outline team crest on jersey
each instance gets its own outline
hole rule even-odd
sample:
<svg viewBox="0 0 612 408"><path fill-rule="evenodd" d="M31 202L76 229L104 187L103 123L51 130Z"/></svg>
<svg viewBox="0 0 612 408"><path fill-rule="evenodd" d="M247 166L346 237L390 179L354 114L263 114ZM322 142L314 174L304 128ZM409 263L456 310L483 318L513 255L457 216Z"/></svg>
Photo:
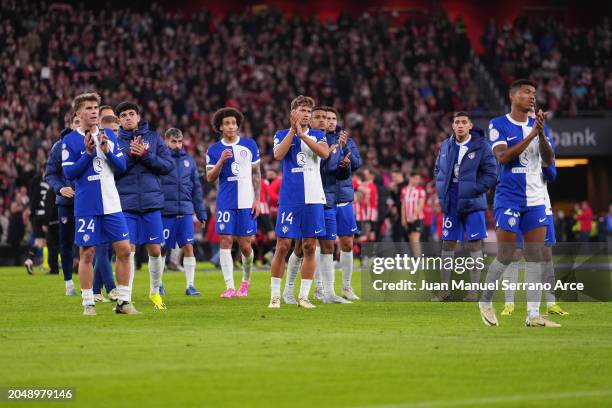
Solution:
<svg viewBox="0 0 612 408"><path fill-rule="evenodd" d="M190 165L188 160L184 160L184 165L185 167L189 167Z"/></svg>
<svg viewBox="0 0 612 408"><path fill-rule="evenodd" d="M468 154L468 158L470 159L474 159L475 157L475 152L471 152L473 153Z"/></svg>
<svg viewBox="0 0 612 408"><path fill-rule="evenodd" d="M220 224L219 225L219 230L222 231L225 229L225 225L222 223Z"/></svg>
<svg viewBox="0 0 612 408"><path fill-rule="evenodd" d="M95 157L93 161L93 168L96 173L101 173L103 170L103 159L99 158L101 157Z"/></svg>
<svg viewBox="0 0 612 408"><path fill-rule="evenodd" d="M301 167L303 167L306 163L306 154L302 152L299 152L296 157L297 164Z"/></svg>
<svg viewBox="0 0 612 408"><path fill-rule="evenodd" d="M444 229L443 232L443 236L446 237L447 237L449 233L447 229Z"/></svg>
<svg viewBox="0 0 612 408"><path fill-rule="evenodd" d="M241 150L240 152L240 156L244 159L246 159L248 154L246 150Z"/></svg>
<svg viewBox="0 0 612 408"><path fill-rule="evenodd" d="M68 220L67 217L61 217L61 223L63 224L67 224Z"/></svg>
<svg viewBox="0 0 612 408"><path fill-rule="evenodd" d="M85 242L87 242L91 239L90 238L89 234L84 234L83 237L83 241Z"/></svg>
<svg viewBox="0 0 612 408"><path fill-rule="evenodd" d="M499 138L499 132L498 130L493 128L493 129L490 130L489 134L490 140L494 142L495 141Z"/></svg>
<svg viewBox="0 0 612 408"><path fill-rule="evenodd" d="M69 156L69 154L68 150L64 149L62 151L62 160L64 161L68 160Z"/></svg>
<svg viewBox="0 0 612 408"><path fill-rule="evenodd" d="M286 225L282 227L282 231L283 233L287 233L289 228L288 229L288 225L287 227Z"/></svg>
<svg viewBox="0 0 612 408"><path fill-rule="evenodd" d="M508 224L512 227L514 227L516 224L516 218L512 217L511 216L508 220Z"/></svg>
<svg viewBox="0 0 612 408"><path fill-rule="evenodd" d="M237 162L233 162L231 165L231 170L234 175L238 175L240 171L240 167L238 163Z"/></svg>

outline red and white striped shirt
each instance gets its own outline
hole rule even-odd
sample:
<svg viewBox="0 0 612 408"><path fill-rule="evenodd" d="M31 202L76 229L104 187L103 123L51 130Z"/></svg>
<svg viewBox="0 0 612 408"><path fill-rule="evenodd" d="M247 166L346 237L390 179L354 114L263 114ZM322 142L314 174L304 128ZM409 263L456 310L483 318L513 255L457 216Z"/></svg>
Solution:
<svg viewBox="0 0 612 408"><path fill-rule="evenodd" d="M412 187L408 185L401 190L400 197L401 201L404 205L405 215L407 222L413 222L417 220L424 220L424 205L426 194L425 189L421 186L416 186Z"/></svg>

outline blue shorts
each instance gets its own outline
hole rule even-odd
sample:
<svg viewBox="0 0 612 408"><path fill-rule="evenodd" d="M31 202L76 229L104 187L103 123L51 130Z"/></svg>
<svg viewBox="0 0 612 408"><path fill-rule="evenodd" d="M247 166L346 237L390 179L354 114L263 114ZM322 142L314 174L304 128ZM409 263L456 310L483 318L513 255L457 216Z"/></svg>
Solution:
<svg viewBox="0 0 612 408"><path fill-rule="evenodd" d="M546 214L545 205L540 206L524 207L519 209L513 208L500 207L495 209L496 228L500 228L505 231L511 232L518 235L520 233L525 233L539 227L544 227L549 225L550 221Z"/></svg>
<svg viewBox="0 0 612 408"><path fill-rule="evenodd" d="M91 216L80 216L75 218L75 244L80 247L87 246L95 246L129 239L129 230L123 212L110 214Z"/></svg>
<svg viewBox="0 0 612 408"><path fill-rule="evenodd" d="M163 227L163 237L165 242L161 245L164 250L169 250L174 249L177 245L180 248L187 244L193 244L194 240L194 225L192 215L183 215L177 216L162 217Z"/></svg>
<svg viewBox="0 0 612 408"><path fill-rule="evenodd" d="M326 240L335 241L337 237L337 217L335 208L324 208L325 233L325 236L318 238L321 240Z"/></svg>
<svg viewBox="0 0 612 408"><path fill-rule="evenodd" d="M215 229L218 234L223 235L246 236L252 236L257 234L257 219L253 217L252 211L251 207L246 209L236 209L216 210Z"/></svg>
<svg viewBox="0 0 612 408"><path fill-rule="evenodd" d="M128 225L130 237L130 243L134 245L151 244L161 244L164 242L163 233L163 226L161 213L160 209L145 213L138 213L124 212L126 220Z"/></svg>
<svg viewBox="0 0 612 408"><path fill-rule="evenodd" d="M341 203L336 206L337 234L339 236L353 236L358 233L358 229L355 218L353 206L351 202Z"/></svg>
<svg viewBox="0 0 612 408"><path fill-rule="evenodd" d="M453 214L443 217L443 222L442 241L470 241L481 240L487 237L487 232L485 218L485 211L483 210L463 215Z"/></svg>
<svg viewBox="0 0 612 408"><path fill-rule="evenodd" d="M544 242L546 246L551 246L556 243L555 230L554 223L552 215L547 215L549 222L546 229L546 236ZM523 248L524 246L523 236L522 233L518 233L516 239L516 246L519 248Z"/></svg>
<svg viewBox="0 0 612 408"><path fill-rule="evenodd" d="M277 221L275 231L277 237L294 239L311 238L321 238L325 236L325 217L323 204L305 204L298 206L286 206L280 205L278 209Z"/></svg>

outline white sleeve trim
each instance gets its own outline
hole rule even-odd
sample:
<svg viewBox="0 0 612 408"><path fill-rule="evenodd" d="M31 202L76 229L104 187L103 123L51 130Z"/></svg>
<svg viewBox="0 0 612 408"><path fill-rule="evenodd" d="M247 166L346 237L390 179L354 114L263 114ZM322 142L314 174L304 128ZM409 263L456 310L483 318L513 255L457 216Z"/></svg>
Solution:
<svg viewBox="0 0 612 408"><path fill-rule="evenodd" d="M63 162L62 165L63 166L73 165L75 163L73 162Z"/></svg>
<svg viewBox="0 0 612 408"><path fill-rule="evenodd" d="M214 168L215 166L216 165L208 164L207 163L206 168Z"/></svg>
<svg viewBox="0 0 612 408"><path fill-rule="evenodd" d="M257 160L252 162L252 165L257 164L260 162L260 159Z"/></svg>
<svg viewBox="0 0 612 408"><path fill-rule="evenodd" d="M498 145L502 145L502 144L507 146L507 142L505 141L497 141L499 142L495 142L492 146L492 150L493 149Z"/></svg>
<svg viewBox="0 0 612 408"><path fill-rule="evenodd" d="M121 152L117 154L116 153L116 157L122 157L123 155L123 153Z"/></svg>

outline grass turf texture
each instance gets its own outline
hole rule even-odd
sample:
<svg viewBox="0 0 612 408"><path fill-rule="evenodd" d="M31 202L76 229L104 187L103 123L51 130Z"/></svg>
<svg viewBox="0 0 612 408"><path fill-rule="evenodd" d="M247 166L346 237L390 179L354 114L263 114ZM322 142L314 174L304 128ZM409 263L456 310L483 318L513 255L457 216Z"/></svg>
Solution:
<svg viewBox="0 0 612 408"><path fill-rule="evenodd" d="M269 310L269 273L254 273L250 296L245 299L219 299L224 287L221 273L196 273L196 287L202 291L203 297L185 297L183 273L165 273L167 311L154 311L147 298L149 277L145 269L136 275L134 299L143 316L114 315L111 304L97 304L97 316L83 316L79 297L66 298L61 277L45 275L27 276L22 268L0 268L0 387L76 387L76 400L68 406L107 407L231 406L356 407L549 406L610 406L612 399L612 305L608 303L564 303L571 316L553 318L564 326L559 329L529 329L522 326L526 307L521 301L512 317L500 317L501 305L496 306L501 327L484 327L474 303L357 303L350 305L322 305L310 311L283 304L280 310ZM0 406L47 406L42 402L0 402ZM358 289L359 275L357 271L353 279Z"/></svg>

